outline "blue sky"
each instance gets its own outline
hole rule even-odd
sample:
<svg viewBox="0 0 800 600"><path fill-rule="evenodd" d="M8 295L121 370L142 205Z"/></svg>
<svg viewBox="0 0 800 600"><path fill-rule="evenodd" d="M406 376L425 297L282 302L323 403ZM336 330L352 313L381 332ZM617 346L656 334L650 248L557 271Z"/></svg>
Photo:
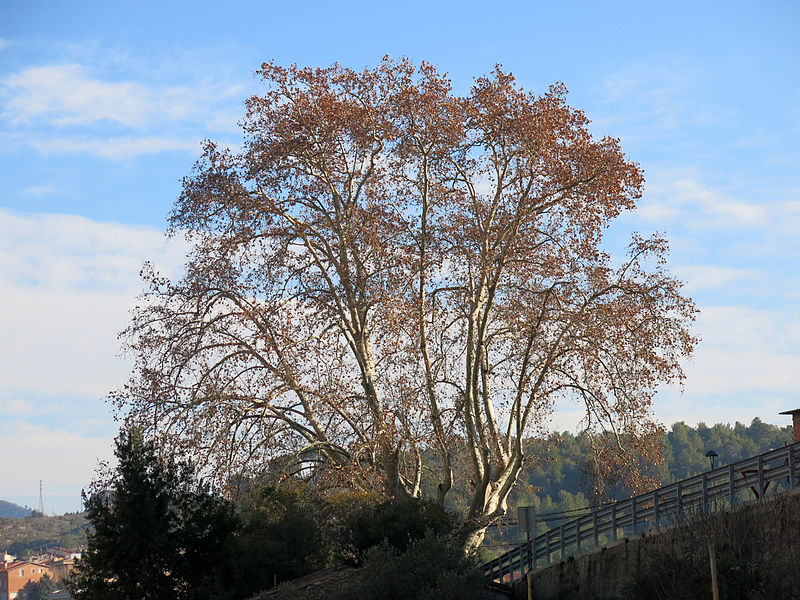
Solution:
<svg viewBox="0 0 800 600"><path fill-rule="evenodd" d="M648 184L638 212L622 217L608 234L609 247L622 248L631 231L664 231L672 244L671 264L702 311L695 330L704 339L690 364L684 391L664 389L656 400L656 413L663 422L749 422L756 416L773 423L788 424L778 411L800 407L800 143L800 4L793 1L737 2L421 2L386 3L342 2L46 2L7 0L0 7L0 180L0 442L8 468L0 484L0 498L36 507L41 478L48 512L78 511L80 489L87 486L99 459L108 459L117 427L103 397L124 381L129 367L116 339L141 288L137 274L144 259L154 261L168 272L179 273L183 248L162 238L165 218L205 138L236 144L243 99L260 89L252 74L263 60L314 66L337 62L355 68L374 65L386 54L433 62L450 75L456 91L465 92L473 80L501 62L527 90L543 91L556 80L567 84L570 104L587 111L595 134L619 137L627 154L643 166ZM576 413L567 406L552 423L555 428L568 427Z"/></svg>

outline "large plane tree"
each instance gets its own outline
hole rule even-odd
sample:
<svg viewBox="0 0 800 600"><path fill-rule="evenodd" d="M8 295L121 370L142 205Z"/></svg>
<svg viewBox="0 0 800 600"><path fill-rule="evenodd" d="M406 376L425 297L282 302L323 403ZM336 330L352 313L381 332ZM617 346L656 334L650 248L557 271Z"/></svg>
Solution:
<svg viewBox="0 0 800 600"><path fill-rule="evenodd" d="M612 258L601 246L603 232L619 213L634 209L643 187L642 169L625 157L616 138L593 139L584 113L565 104L566 88L557 84L540 97L526 91L499 67L460 97L434 65L386 59L374 69L281 67L267 62L258 72L267 90L247 100L243 145L234 151L208 141L171 214L171 233L186 236L191 244L184 277L174 282L148 271L149 289L125 336L138 361L130 384L115 396L129 418L150 429L166 443L201 460L223 478L241 479L292 455L290 463L322 485L373 488L398 499L426 494L442 503L457 482L469 493L468 520L462 535L466 548L479 544L486 527L502 515L525 458L524 438L560 403L571 398L585 408L585 430L598 434L596 474L627 461L652 438L651 398L659 384L682 379L680 360L691 353L695 341L688 329L696 309L664 266L668 246L662 238L633 236L627 257Z"/></svg>

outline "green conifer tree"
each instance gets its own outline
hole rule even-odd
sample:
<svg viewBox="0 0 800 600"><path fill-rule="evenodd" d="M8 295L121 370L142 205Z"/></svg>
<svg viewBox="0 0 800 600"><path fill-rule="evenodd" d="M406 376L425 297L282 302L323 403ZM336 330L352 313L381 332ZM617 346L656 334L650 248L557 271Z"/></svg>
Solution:
<svg viewBox="0 0 800 600"><path fill-rule="evenodd" d="M116 444L117 468L108 481L96 482L89 493L84 492L84 503L94 531L88 535L88 550L78 562L69 583L70 591L78 600L179 600L222 599L233 597L233 539L238 526L236 516L228 503L211 492L208 486L197 482L192 463L160 458L153 443L144 439L139 430L121 431Z"/></svg>

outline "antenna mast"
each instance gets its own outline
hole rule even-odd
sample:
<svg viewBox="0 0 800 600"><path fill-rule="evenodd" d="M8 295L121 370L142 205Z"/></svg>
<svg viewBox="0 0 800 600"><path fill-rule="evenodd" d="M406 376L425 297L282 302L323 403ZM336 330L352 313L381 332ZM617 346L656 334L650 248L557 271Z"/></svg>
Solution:
<svg viewBox="0 0 800 600"><path fill-rule="evenodd" d="M39 511L43 517L44 515L45 517L45 508L43 500L42 485L42 480L40 480L39 483Z"/></svg>

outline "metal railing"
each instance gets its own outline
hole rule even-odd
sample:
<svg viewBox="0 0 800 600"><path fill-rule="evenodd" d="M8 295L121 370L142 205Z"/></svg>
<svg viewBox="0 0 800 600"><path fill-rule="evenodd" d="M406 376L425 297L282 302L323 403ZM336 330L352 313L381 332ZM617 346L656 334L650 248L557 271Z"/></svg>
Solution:
<svg viewBox="0 0 800 600"><path fill-rule="evenodd" d="M762 498L771 484L773 493L779 484L786 490L795 488L800 480L800 441L730 465L724 466L623 501L591 509L591 513L563 524L513 548L508 552L484 564L484 573L489 579L507 583L521 579L529 571L540 565L548 565L554 560L561 560L620 537L636 535L651 529L674 525L684 520L690 514L708 512L713 509L732 507L741 503Z"/></svg>

